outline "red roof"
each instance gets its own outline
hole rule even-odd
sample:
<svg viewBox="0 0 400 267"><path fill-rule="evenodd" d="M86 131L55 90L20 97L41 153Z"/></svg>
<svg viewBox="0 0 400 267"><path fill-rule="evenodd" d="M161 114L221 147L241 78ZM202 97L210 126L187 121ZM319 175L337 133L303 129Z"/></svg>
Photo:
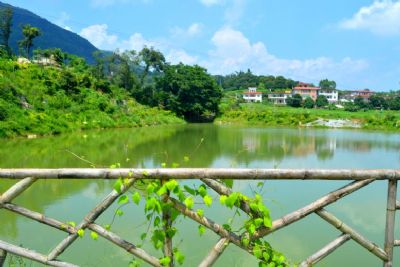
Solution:
<svg viewBox="0 0 400 267"><path fill-rule="evenodd" d="M310 87L306 86L308 87L301 86L297 86L292 89L294 90L320 90L320 87Z"/></svg>
<svg viewBox="0 0 400 267"><path fill-rule="evenodd" d="M242 94L246 94L255 95L262 94L262 92L250 92L246 91Z"/></svg>

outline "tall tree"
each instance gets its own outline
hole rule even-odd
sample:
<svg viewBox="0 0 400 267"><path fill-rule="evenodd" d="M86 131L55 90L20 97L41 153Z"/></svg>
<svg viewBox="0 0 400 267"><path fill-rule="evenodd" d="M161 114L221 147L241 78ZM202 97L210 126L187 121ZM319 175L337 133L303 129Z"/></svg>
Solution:
<svg viewBox="0 0 400 267"><path fill-rule="evenodd" d="M146 78L149 73L152 70L157 71L161 71L165 68L164 67L166 61L164 55L160 52L151 48L145 47L139 52L138 56L138 60L140 64L144 65L144 68L143 73L140 80L141 85L143 86Z"/></svg>
<svg viewBox="0 0 400 267"><path fill-rule="evenodd" d="M335 90L336 88L336 82L332 80L324 79L319 82L319 87L321 87L323 89L328 89Z"/></svg>
<svg viewBox="0 0 400 267"><path fill-rule="evenodd" d="M9 8L4 8L0 9L0 48L3 47L6 53L9 55L11 54L11 50L9 44L9 40L12 30L12 24L13 12L12 8L8 7Z"/></svg>
<svg viewBox="0 0 400 267"><path fill-rule="evenodd" d="M35 27L33 27L29 24L25 24L22 29L22 32L24 37L25 38L20 41L19 42L19 46L21 50L25 53L25 56L29 57L30 55L31 49L33 46L33 40L41 34L39 28Z"/></svg>
<svg viewBox="0 0 400 267"><path fill-rule="evenodd" d="M176 65L166 65L163 76L157 79L157 85L159 104L170 110L174 111L178 116L182 116L187 120L193 122L203 122L212 121L218 113L218 108L222 95L222 91L221 90L215 81L206 71L206 70L198 66L190 66L182 64Z"/></svg>

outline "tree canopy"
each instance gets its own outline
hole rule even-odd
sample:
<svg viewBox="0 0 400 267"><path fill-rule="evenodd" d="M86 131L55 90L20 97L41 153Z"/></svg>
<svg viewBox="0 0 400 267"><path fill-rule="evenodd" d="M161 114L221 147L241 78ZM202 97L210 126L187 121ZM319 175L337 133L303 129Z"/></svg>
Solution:
<svg viewBox="0 0 400 267"><path fill-rule="evenodd" d="M332 89L332 90L336 89L336 82L332 80L324 79L319 82L319 87L321 87L321 89Z"/></svg>
<svg viewBox="0 0 400 267"><path fill-rule="evenodd" d="M19 43L20 48L23 53L28 57L30 56L31 49L33 46L33 40L41 34L41 32L37 27L33 27L29 24L27 24L23 26L22 31L24 38Z"/></svg>
<svg viewBox="0 0 400 267"><path fill-rule="evenodd" d="M13 12L12 8L4 8L0 9L0 49L4 49L5 52L9 55L11 54L11 50L9 45L9 41L12 29L12 24Z"/></svg>
<svg viewBox="0 0 400 267"><path fill-rule="evenodd" d="M156 85L159 104L168 109L173 111L179 116L183 116L187 121L196 122L205 122L212 121L218 113L218 105L222 96L222 92L212 76L208 74L204 68L197 66L192 66L181 64L175 65L167 65L164 70L164 75L157 79Z"/></svg>

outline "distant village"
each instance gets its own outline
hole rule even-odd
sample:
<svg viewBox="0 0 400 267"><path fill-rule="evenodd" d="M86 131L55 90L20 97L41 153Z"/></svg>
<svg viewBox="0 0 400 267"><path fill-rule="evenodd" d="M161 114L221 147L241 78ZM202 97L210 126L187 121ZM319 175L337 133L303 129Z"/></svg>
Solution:
<svg viewBox="0 0 400 267"><path fill-rule="evenodd" d="M339 106L346 103L353 102L357 98L361 98L367 102L374 92L368 89L360 90L344 91L340 91L336 89L325 89L306 83L300 82L291 89L284 90L278 91L272 91L268 93L259 92L256 87L249 87L247 91L243 92L242 97L245 102L262 102L264 97L266 96L268 101L274 104L279 105L287 105L288 99L296 95L300 95L303 100L310 98L315 102L319 96L324 96L330 104L334 104Z"/></svg>

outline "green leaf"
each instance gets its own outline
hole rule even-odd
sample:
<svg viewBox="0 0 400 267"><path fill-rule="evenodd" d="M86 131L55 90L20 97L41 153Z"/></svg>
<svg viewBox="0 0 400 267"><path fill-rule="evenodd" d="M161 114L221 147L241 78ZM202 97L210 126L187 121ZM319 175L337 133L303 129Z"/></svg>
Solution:
<svg viewBox="0 0 400 267"><path fill-rule="evenodd" d="M71 221L67 223L69 225L73 227L76 227L76 223L73 221Z"/></svg>
<svg viewBox="0 0 400 267"><path fill-rule="evenodd" d="M203 199L205 204L206 204L206 206L210 207L213 201L212 197L208 195L205 195Z"/></svg>
<svg viewBox="0 0 400 267"><path fill-rule="evenodd" d="M165 266L169 265L171 261L170 257L166 256L168 257L161 258L160 260L160 264L164 266Z"/></svg>
<svg viewBox="0 0 400 267"><path fill-rule="evenodd" d="M250 224L248 228L249 234L252 235L254 234L256 230L256 226L254 224Z"/></svg>
<svg viewBox="0 0 400 267"><path fill-rule="evenodd" d="M172 163L172 168L177 168L181 165L179 163Z"/></svg>
<svg viewBox="0 0 400 267"><path fill-rule="evenodd" d="M185 191L194 196L196 193L196 191L188 186L186 185L184 185L184 187Z"/></svg>
<svg viewBox="0 0 400 267"><path fill-rule="evenodd" d="M117 210L116 210L115 214L119 216L121 216L125 213L121 210L119 209Z"/></svg>
<svg viewBox="0 0 400 267"><path fill-rule="evenodd" d="M239 197L239 194L235 192L236 193L233 193L227 198L225 202L227 207L232 208L235 204Z"/></svg>
<svg viewBox="0 0 400 267"><path fill-rule="evenodd" d="M106 224L105 226L104 224L104 228L108 231L111 229L111 225L110 224Z"/></svg>
<svg viewBox="0 0 400 267"><path fill-rule="evenodd" d="M178 182L175 180L172 180L168 181L165 185L169 191L173 191L178 185Z"/></svg>
<svg viewBox="0 0 400 267"><path fill-rule="evenodd" d="M139 267L140 266L140 262L137 260L133 260L130 262L129 263L128 267Z"/></svg>
<svg viewBox="0 0 400 267"><path fill-rule="evenodd" d="M250 242L251 241L247 238L242 238L242 240L241 240L243 245L246 247L248 247L248 246Z"/></svg>
<svg viewBox="0 0 400 267"><path fill-rule="evenodd" d="M143 233L142 235L141 233L140 239L143 240L147 237L147 233Z"/></svg>
<svg viewBox="0 0 400 267"><path fill-rule="evenodd" d="M164 162L162 164L161 162L161 167L164 168L168 165Z"/></svg>
<svg viewBox="0 0 400 267"><path fill-rule="evenodd" d="M263 252L262 255L264 260L268 262L270 258L270 256L267 252Z"/></svg>
<svg viewBox="0 0 400 267"><path fill-rule="evenodd" d="M198 194L199 192L200 196L205 197L207 194L207 190L205 186L203 185L201 185L198 189Z"/></svg>
<svg viewBox="0 0 400 267"><path fill-rule="evenodd" d="M118 204L121 205L125 204L129 202L129 200L128 196L124 195L122 196L120 196L118 200Z"/></svg>
<svg viewBox="0 0 400 267"><path fill-rule="evenodd" d="M198 215L202 217L204 216L204 211L202 209L198 209L197 212Z"/></svg>
<svg viewBox="0 0 400 267"><path fill-rule="evenodd" d="M183 158L184 162L189 162L190 159L189 156L184 156Z"/></svg>
<svg viewBox="0 0 400 267"><path fill-rule="evenodd" d="M116 192L120 194L122 192L123 184L122 179L118 179L114 184L114 186L113 187Z"/></svg>
<svg viewBox="0 0 400 267"><path fill-rule="evenodd" d="M227 204L226 203L227 196L225 195L221 195L220 198L220 203L223 205Z"/></svg>
<svg viewBox="0 0 400 267"><path fill-rule="evenodd" d="M90 235L93 240L97 240L98 238L98 234L97 233L92 231Z"/></svg>
<svg viewBox="0 0 400 267"><path fill-rule="evenodd" d="M137 205L140 203L141 197L140 193L136 191L136 192L132 194L132 201Z"/></svg>
<svg viewBox="0 0 400 267"><path fill-rule="evenodd" d="M178 263L178 264L182 265L184 263L185 257L185 256L178 250L174 252L175 258Z"/></svg>
<svg viewBox="0 0 400 267"><path fill-rule="evenodd" d="M156 216L154 220L153 226L154 225L155 227L159 226L159 225L161 221L160 217Z"/></svg>
<svg viewBox="0 0 400 267"><path fill-rule="evenodd" d="M157 195L161 196L162 195L167 193L167 187L165 186L163 186L157 191Z"/></svg>
<svg viewBox="0 0 400 267"><path fill-rule="evenodd" d="M205 232L206 228L202 225L199 225L198 227L198 231L201 237Z"/></svg>
<svg viewBox="0 0 400 267"><path fill-rule="evenodd" d="M272 227L272 221L270 217L268 216L269 217L264 217L263 222L265 227L270 228Z"/></svg>
<svg viewBox="0 0 400 267"><path fill-rule="evenodd" d="M189 196L190 197L187 197L184 201L185 206L189 209L190 209L192 208L194 204L194 200L193 197Z"/></svg>
<svg viewBox="0 0 400 267"><path fill-rule="evenodd" d="M148 194L152 194L154 192L155 188L154 184L152 183L148 184L148 185L146 190Z"/></svg>
<svg viewBox="0 0 400 267"><path fill-rule="evenodd" d="M255 245L253 248L253 253L256 258L260 259L262 256L262 250L260 246L259 245Z"/></svg>
<svg viewBox="0 0 400 267"><path fill-rule="evenodd" d="M262 223L263 225L264 220L262 218L258 218L254 220L254 223L257 228L261 226Z"/></svg>
<svg viewBox="0 0 400 267"><path fill-rule="evenodd" d="M258 182L257 185L257 187L263 187L264 186L264 182Z"/></svg>
<svg viewBox="0 0 400 267"><path fill-rule="evenodd" d="M79 229L77 232L78 235L81 239L84 235L85 231L83 229Z"/></svg>
<svg viewBox="0 0 400 267"><path fill-rule="evenodd" d="M232 189L233 185L233 181L234 183L233 179L225 179L223 180L222 180L224 184L228 187Z"/></svg>

